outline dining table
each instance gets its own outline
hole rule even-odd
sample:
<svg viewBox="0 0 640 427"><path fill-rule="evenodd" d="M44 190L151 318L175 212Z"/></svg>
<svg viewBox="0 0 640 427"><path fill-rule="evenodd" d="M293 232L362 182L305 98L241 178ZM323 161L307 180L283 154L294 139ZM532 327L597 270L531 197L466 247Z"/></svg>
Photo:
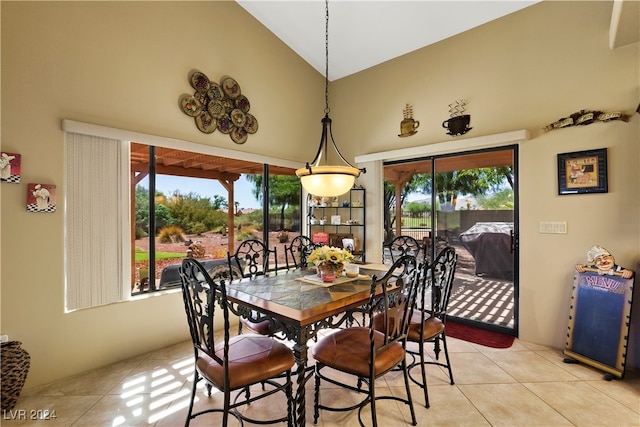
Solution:
<svg viewBox="0 0 640 427"><path fill-rule="evenodd" d="M281 270L251 279L244 279L226 284L228 304L232 312L253 322L270 321L276 337L281 337L293 342L292 349L296 363L294 373L295 381L294 424L301 427L306 425L305 406L305 383L314 374L307 366L307 354L309 342L315 340L322 329L350 326L362 318L357 315L369 301L372 277L384 275L388 266L381 264L360 265L360 274L356 277L341 276L329 283L323 282L314 269Z"/></svg>

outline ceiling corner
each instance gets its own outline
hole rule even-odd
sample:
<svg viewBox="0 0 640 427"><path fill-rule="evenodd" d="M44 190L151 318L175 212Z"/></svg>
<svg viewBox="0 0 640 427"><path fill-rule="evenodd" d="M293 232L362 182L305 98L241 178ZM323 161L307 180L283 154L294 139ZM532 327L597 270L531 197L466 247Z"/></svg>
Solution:
<svg viewBox="0 0 640 427"><path fill-rule="evenodd" d="M635 43L640 41L640 2L636 0L614 0L609 33L609 47L613 49Z"/></svg>

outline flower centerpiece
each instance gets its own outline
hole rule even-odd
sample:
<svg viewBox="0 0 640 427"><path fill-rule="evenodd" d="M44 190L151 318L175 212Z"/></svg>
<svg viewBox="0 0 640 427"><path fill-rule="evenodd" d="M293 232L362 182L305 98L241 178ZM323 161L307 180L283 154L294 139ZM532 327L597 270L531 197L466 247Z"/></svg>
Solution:
<svg viewBox="0 0 640 427"><path fill-rule="evenodd" d="M324 278L327 277L326 281L330 281L334 280L336 276L340 276L346 263L353 261L354 258L352 253L346 250L341 248L324 245L315 249L309 256L307 259L309 265L315 265L318 271L318 275ZM332 272L334 276L330 276Z"/></svg>

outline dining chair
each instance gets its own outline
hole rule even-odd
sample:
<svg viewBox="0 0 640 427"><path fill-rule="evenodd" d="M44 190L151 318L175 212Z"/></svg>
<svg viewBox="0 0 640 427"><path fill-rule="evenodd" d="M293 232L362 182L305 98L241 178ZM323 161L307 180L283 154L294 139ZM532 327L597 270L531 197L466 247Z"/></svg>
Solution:
<svg viewBox="0 0 640 427"><path fill-rule="evenodd" d="M220 411L223 415L222 426L227 427L229 415L236 417L242 426L243 421L260 424L272 424L286 422L289 426L293 426L293 403L291 369L294 364L294 355L288 347L272 338L255 334L247 334L230 337L229 324L229 310L224 279L218 282L213 280L201 263L194 259L187 258L182 261L180 271L182 292L188 324L193 344L195 361L194 378L185 426L189 426L191 420L203 414ZM277 393L283 393L287 404L286 415L274 420L256 420L241 413L236 409ZM214 387L222 393L223 397L222 407L207 408L194 413L194 406L198 384L201 380L205 381L208 397ZM223 329L217 328L215 321L218 315L222 318ZM255 384L263 384L262 390L254 387L249 394L249 387Z"/></svg>
<svg viewBox="0 0 640 427"><path fill-rule="evenodd" d="M420 261L420 254L423 249L422 245L413 237L405 235L401 235L394 238L389 242L383 246L383 250L388 251L391 259L391 263L395 262L399 258L405 255L411 255Z"/></svg>
<svg viewBox="0 0 640 427"><path fill-rule="evenodd" d="M454 380L446 343L446 315L454 278L457 261L457 255L453 247L449 246L439 252L432 264L426 264L421 273L420 283L416 303L416 308L413 313L409 327L407 340L412 343L417 343L417 351L410 346L407 350L407 354L412 358L408 368L410 379L424 390L425 407L429 407L428 391L425 365L432 364L447 368L450 384L454 385ZM435 360L425 360L425 343L434 343ZM416 365L420 366L421 378L415 378L411 371ZM440 342L444 351L445 363L439 360L441 349Z"/></svg>
<svg viewBox="0 0 640 427"><path fill-rule="evenodd" d="M357 326L341 329L321 339L310 349L315 360L314 379L315 390L314 399L314 425L319 420L319 410L338 411L349 411L358 409L358 418L360 425L364 426L361 415L362 410L365 406L370 405L373 427L377 426L376 401L382 399L392 399L408 405L411 414L412 426L417 424L410 390L406 358L406 339L409 322L414 306L418 284L418 272L415 256L405 256L398 259L379 280L374 274L371 281L370 296L367 306L369 327ZM345 407L328 406L320 403L320 386L322 380L358 393L364 393L368 395L357 404ZM406 397L385 395L380 396L376 395L376 380L398 366L403 372L406 393ZM335 377L322 371L326 366L357 379L357 385L340 381ZM324 393L330 392L332 388L327 388Z"/></svg>
<svg viewBox="0 0 640 427"><path fill-rule="evenodd" d="M310 254L312 253L316 246L308 236L300 235L292 239L290 246L285 246L285 256L286 264L288 269L299 268L303 268L307 266L307 260Z"/></svg>
<svg viewBox="0 0 640 427"><path fill-rule="evenodd" d="M229 273L235 280L234 271L240 271L240 279L251 279L277 271L277 249L275 246L271 251L263 241L255 239L249 239L240 243L234 253L227 252ZM243 325L248 327L252 331L264 335L272 336L277 332L272 321L269 319L254 321L241 317L238 323L238 334L242 334Z"/></svg>

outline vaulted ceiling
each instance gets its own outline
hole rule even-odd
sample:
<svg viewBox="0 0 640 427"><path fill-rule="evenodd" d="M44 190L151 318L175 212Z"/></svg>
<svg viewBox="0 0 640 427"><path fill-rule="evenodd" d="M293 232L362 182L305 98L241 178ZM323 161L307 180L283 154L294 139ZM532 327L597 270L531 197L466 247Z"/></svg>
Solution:
<svg viewBox="0 0 640 427"><path fill-rule="evenodd" d="M512 0L506 1L484 0L417 0L409 1L387 0L344 1L330 0L329 5L329 81L342 78L476 27L539 2L541 0ZM301 57L323 75L325 75L325 0L295 0L291 1L271 0L236 0L238 4L246 10Z"/></svg>

